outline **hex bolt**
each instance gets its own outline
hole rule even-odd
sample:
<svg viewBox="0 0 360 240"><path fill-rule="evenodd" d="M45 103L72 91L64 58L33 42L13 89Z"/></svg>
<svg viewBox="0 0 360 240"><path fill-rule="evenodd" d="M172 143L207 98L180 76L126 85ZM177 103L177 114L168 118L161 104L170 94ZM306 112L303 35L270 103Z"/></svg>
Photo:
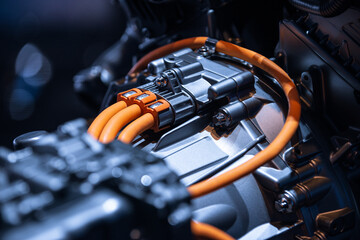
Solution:
<svg viewBox="0 0 360 240"><path fill-rule="evenodd" d="M212 53L212 52L208 50L210 50L209 47L205 46L203 46L198 49L198 53L204 56L205 57L211 55Z"/></svg>
<svg viewBox="0 0 360 240"><path fill-rule="evenodd" d="M203 47L200 47L198 51L201 53L204 53L208 51L208 48L205 46L201 46Z"/></svg>
<svg viewBox="0 0 360 240"><path fill-rule="evenodd" d="M226 126L229 121L229 115L228 117L225 113L221 112L218 112L213 118L213 122L215 126Z"/></svg>
<svg viewBox="0 0 360 240"><path fill-rule="evenodd" d="M159 77L154 80L154 85L158 87L162 87L160 88L166 87L168 83L168 79L166 77L162 76Z"/></svg>
<svg viewBox="0 0 360 240"><path fill-rule="evenodd" d="M284 213L288 213L292 212L292 207L293 205L291 199L287 198L286 196L282 196L280 199L275 201L275 209L279 212Z"/></svg>

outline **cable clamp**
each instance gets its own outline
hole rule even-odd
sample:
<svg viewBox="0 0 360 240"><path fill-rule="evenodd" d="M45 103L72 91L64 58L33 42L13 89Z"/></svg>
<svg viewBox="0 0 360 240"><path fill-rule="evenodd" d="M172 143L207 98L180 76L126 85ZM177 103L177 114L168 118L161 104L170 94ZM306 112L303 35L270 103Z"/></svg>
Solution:
<svg viewBox="0 0 360 240"><path fill-rule="evenodd" d="M211 54L215 53L216 49L216 45L219 40L212 38L209 37L205 42L205 46L207 47L210 54Z"/></svg>
<svg viewBox="0 0 360 240"><path fill-rule="evenodd" d="M216 45L218 41L217 39L210 38L206 38L208 39L205 41L204 47L203 45L200 49L199 47L198 53L204 56L205 57L209 56L215 53L216 49Z"/></svg>

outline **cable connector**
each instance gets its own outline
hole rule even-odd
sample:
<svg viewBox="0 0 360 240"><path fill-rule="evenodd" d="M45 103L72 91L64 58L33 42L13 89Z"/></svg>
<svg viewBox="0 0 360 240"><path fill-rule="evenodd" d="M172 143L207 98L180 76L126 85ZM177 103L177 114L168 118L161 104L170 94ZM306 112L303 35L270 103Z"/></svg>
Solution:
<svg viewBox="0 0 360 240"><path fill-rule="evenodd" d="M150 113L155 119L155 123L152 129L156 132L161 130L168 126L174 122L174 115L169 102L164 99L158 99L157 95L151 91L144 91L134 88L127 91L119 93L117 97L117 101L123 101L129 106L135 104L139 106L141 110L142 114Z"/></svg>
<svg viewBox="0 0 360 240"><path fill-rule="evenodd" d="M166 100L162 99L147 105L144 113L148 113L152 114L156 122L153 127L153 131L157 132L165 128L170 125L173 121L174 120L173 113L170 107L170 105Z"/></svg>
<svg viewBox="0 0 360 240"><path fill-rule="evenodd" d="M117 99L119 101L123 101L129 106L133 104L137 104L141 109L143 114L147 108L147 106L146 105L151 103L157 100L157 97L153 92L149 91L142 91L139 89L136 88L129 90L118 94Z"/></svg>
<svg viewBox="0 0 360 240"><path fill-rule="evenodd" d="M255 97L251 97L242 101L238 101L232 102L225 106L220 108L213 118L213 122L216 127L221 127L226 128L231 127L240 122L241 120L254 117L260 110L264 104L261 100Z"/></svg>
<svg viewBox="0 0 360 240"><path fill-rule="evenodd" d="M119 93L117 96L117 102L121 101L125 101L124 102L128 103L130 97L134 95L135 94L142 93L142 91L140 89L135 88Z"/></svg>
<svg viewBox="0 0 360 240"><path fill-rule="evenodd" d="M129 97L128 102L128 104L136 104L144 111L146 108L146 104L152 103L153 102L157 100L157 97L153 92L149 91L143 91L145 92L138 93L133 95Z"/></svg>

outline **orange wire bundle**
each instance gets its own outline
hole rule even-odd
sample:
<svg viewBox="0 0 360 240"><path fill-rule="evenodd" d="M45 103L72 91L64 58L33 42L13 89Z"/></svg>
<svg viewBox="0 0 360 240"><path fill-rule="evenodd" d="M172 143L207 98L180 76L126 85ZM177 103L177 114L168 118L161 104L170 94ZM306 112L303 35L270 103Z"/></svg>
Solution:
<svg viewBox="0 0 360 240"><path fill-rule="evenodd" d="M136 104L134 104L130 106L123 109L114 115L107 123L102 131L101 135L100 136L99 141L103 143L108 143L114 140L117 134L125 125L138 118L141 114L141 108Z"/></svg>
<svg viewBox="0 0 360 240"><path fill-rule="evenodd" d="M199 197L223 187L251 173L264 164L272 159L279 154L289 141L296 131L299 123L301 111L300 100L296 87L286 72L273 62L260 54L233 44L223 41L218 41L216 45L216 51L235 57L242 59L262 69L274 77L281 85L288 102L288 112L286 120L282 129L275 139L271 142L267 148L257 153L254 157L243 164L225 173L202 182L192 185L188 189L193 198ZM143 69L151 61L164 56L179 49L187 47L194 49L199 47L205 44L207 37L196 37L178 41L159 48L147 54L128 72L132 73Z"/></svg>
<svg viewBox="0 0 360 240"><path fill-rule="evenodd" d="M124 101L120 101L116 103L107 108L98 115L92 123L88 129L88 133L96 139L98 139L103 129L109 120L116 114L121 110L127 107L127 105Z"/></svg>
<svg viewBox="0 0 360 240"><path fill-rule="evenodd" d="M249 174L265 163L271 160L280 153L289 141L297 129L299 123L301 110L298 92L294 84L286 72L269 59L255 52L224 41L218 41L216 45L216 51L235 57L242 59L260 68L270 74L279 82L282 87L288 102L288 112L286 120L282 129L275 139L271 142L267 148L261 151L252 158L243 164L227 172L208 180L192 185L188 189L192 197L199 197L223 187ZM186 47L193 48L197 48L205 44L207 37L196 37L178 41L159 48L147 54L131 69L129 73L133 73L142 69L151 61L175 51ZM139 134L152 127L155 121L152 116L146 114L139 118L129 125L119 136L119 140L129 143ZM103 111L89 128L89 133L95 136L99 136L107 121L116 114L114 105ZM123 102L116 103L120 105L122 110L125 107ZM101 120L97 121L99 117L105 115Z"/></svg>
<svg viewBox="0 0 360 240"><path fill-rule="evenodd" d="M140 134L149 129L152 128L155 123L155 120L152 114L148 113L145 114L137 119L126 127L121 133L117 139L121 141L128 144L132 142L136 136L140 135Z"/></svg>
<svg viewBox="0 0 360 240"><path fill-rule="evenodd" d="M244 60L272 75L281 85L288 102L288 113L283 127L275 139L271 142L267 148L259 152L252 158L243 164L215 177L193 185L188 188L192 198L199 197L226 186L239 179L251 173L264 164L276 157L286 145L297 130L300 118L301 110L300 102L298 93L294 84L286 72L273 62L265 57L255 52L227 42L222 41L218 41L216 45L216 51L234 57ZM130 143L138 135L154 126L155 120L151 114L147 113L137 119L138 115L134 111L132 116L120 123L115 123L123 114L115 115L127 105L123 102L118 102L102 112L95 120L88 130L89 134L93 135L96 139L99 137L107 123L110 122L105 132L107 132L110 126L116 125L116 132L127 123L137 118L123 130L118 139L126 143ZM199 48L205 44L207 37L195 37L178 41L161 47L147 54L130 70L128 74L137 72L145 68L149 62L174 52L183 48ZM204 223L192 222L191 225L193 234L199 238L218 239L229 240L233 238L219 229ZM103 141L114 138L114 131L109 138L102 138Z"/></svg>

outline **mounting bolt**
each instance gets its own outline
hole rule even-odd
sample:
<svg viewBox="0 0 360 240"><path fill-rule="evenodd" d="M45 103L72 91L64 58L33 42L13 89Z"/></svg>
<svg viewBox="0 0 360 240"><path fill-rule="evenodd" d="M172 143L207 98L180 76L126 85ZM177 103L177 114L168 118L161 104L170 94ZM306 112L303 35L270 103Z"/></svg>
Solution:
<svg viewBox="0 0 360 240"><path fill-rule="evenodd" d="M208 46L203 46L198 49L198 53L204 56L205 57L210 55L214 52L212 50L211 52Z"/></svg>
<svg viewBox="0 0 360 240"><path fill-rule="evenodd" d="M168 79L166 77L162 76L158 77L154 80L154 85L161 88L166 87L168 83Z"/></svg>
<svg viewBox="0 0 360 240"><path fill-rule="evenodd" d="M283 213L287 212L288 213L292 212L292 205L291 200L287 198L284 195L277 200L275 202L275 207L277 211Z"/></svg>
<svg viewBox="0 0 360 240"><path fill-rule="evenodd" d="M228 126L229 120L229 116L222 112L218 112L213 118L213 122L215 126Z"/></svg>
<svg viewBox="0 0 360 240"><path fill-rule="evenodd" d="M199 48L199 52L202 53L209 51L207 50L209 49L205 46L203 46Z"/></svg>

